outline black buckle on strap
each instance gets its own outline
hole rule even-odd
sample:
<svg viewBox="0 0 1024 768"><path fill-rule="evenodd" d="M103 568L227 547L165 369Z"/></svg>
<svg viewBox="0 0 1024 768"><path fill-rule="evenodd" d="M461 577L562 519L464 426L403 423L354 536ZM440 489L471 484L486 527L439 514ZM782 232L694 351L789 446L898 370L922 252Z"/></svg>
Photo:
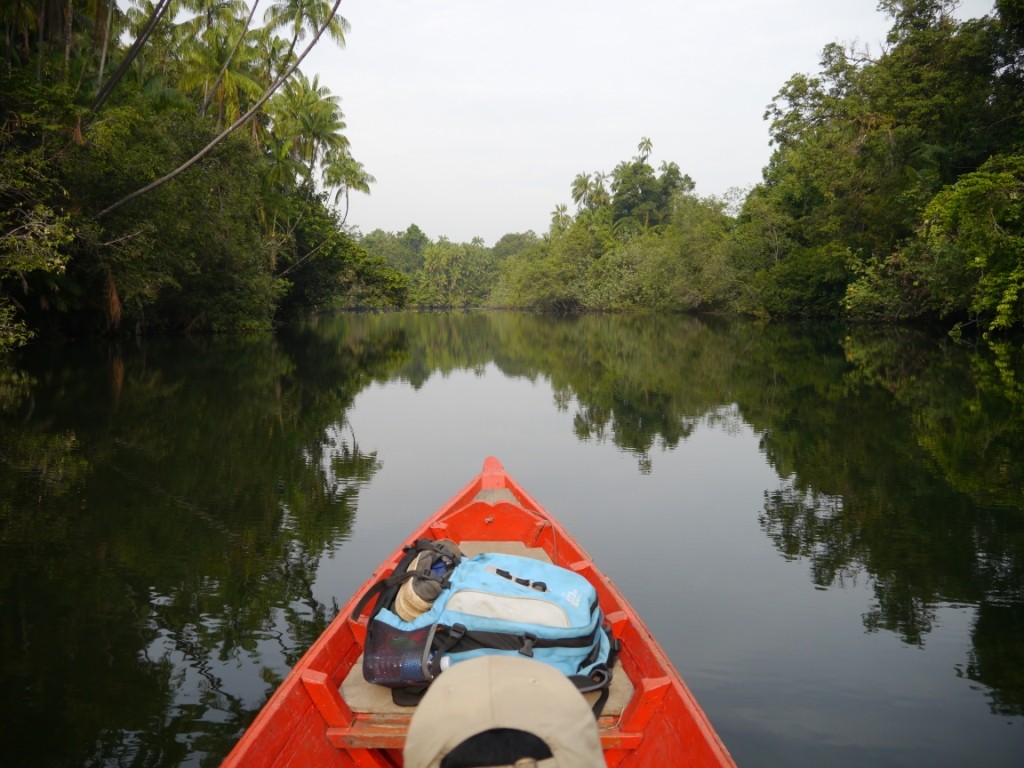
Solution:
<svg viewBox="0 0 1024 768"><path fill-rule="evenodd" d="M523 655L532 658L534 655L533 648L538 639L537 636L531 633L524 633L523 638L523 645L518 652Z"/></svg>
<svg viewBox="0 0 1024 768"><path fill-rule="evenodd" d="M446 647L451 648L467 634L467 629L462 623L455 623L448 629L448 639L446 642Z"/></svg>

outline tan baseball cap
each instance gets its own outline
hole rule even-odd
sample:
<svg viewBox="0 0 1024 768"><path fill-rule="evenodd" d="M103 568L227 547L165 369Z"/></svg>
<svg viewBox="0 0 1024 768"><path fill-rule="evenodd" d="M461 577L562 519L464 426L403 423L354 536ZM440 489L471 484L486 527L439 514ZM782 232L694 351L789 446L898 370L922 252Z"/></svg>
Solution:
<svg viewBox="0 0 1024 768"><path fill-rule="evenodd" d="M486 655L455 664L433 681L412 717L403 754L405 768L439 768L444 757L467 739L493 729L513 729L527 732L543 740L553 756L535 763L531 760L521 761L514 765L535 765L545 768L601 768L605 765L595 717L585 698L563 674L549 665L520 656Z"/></svg>

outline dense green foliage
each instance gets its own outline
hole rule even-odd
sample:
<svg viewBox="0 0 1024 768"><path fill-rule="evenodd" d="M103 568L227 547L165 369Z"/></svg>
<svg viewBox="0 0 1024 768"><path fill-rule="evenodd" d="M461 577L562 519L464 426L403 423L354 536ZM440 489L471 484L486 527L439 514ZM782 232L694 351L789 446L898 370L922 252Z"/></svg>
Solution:
<svg viewBox="0 0 1024 768"><path fill-rule="evenodd" d="M407 289L403 276L371 257L344 230L349 191L368 191L372 179L350 153L337 97L297 70L301 40L327 34L342 44L347 23L323 0L270 4L262 28L252 25L256 4L136 0L125 13L113 3L66 1L4 5L0 71L0 348L23 342L32 331L48 330L68 335L141 330L240 330L266 328L280 312L332 303L401 304Z"/></svg>
<svg viewBox="0 0 1024 768"><path fill-rule="evenodd" d="M759 316L941 321L956 330L1013 331L1024 323L1024 0L998 0L990 16L965 22L955 19L956 0L881 0L879 8L893 23L887 41L879 52L828 44L816 74L796 74L785 83L767 109L773 153L760 184L727 200L697 195L695 182L673 162L653 163L651 139L641 139L635 155L606 172L579 173L569 186L575 211L559 204L546 233L510 233L493 246L429 238L420 228L348 236L345 221L350 191L368 191L372 179L350 153L338 99L297 69L305 45L326 34L343 43L346 24L327 0L283 0L268 7L262 28L253 25L255 5L138 1L124 14L112 3L23 3L4 15L0 95L0 344L10 346L45 328L65 333L264 328L280 313L324 305L498 306L551 311L736 311Z"/></svg>
<svg viewBox="0 0 1024 768"><path fill-rule="evenodd" d="M883 0L878 7L893 21L886 45L876 54L831 43L824 48L818 74L794 74L766 110L774 151L760 184L727 200L698 196L693 181L674 163L651 164L652 141L644 137L635 156L606 173L579 174L570 186L575 212L560 204L553 212L549 232L512 250L495 246L489 261L466 245L464 272L475 274L481 263L492 265L489 295L446 289L455 267L425 267L423 241L376 231L364 239L365 246L411 276L419 287L410 298L419 303L475 304L559 311L604 310L726 310L766 317L846 317L859 320L940 321L958 330L972 324L987 332L1019 329L1024 320L1024 1L999 0L991 16L969 21L955 20L956 0Z"/></svg>
<svg viewBox="0 0 1024 768"><path fill-rule="evenodd" d="M894 0L879 4L893 19L887 49L876 60L832 44L824 49L821 72L815 77L795 76L783 87L769 111L775 152L758 194L758 204L776 216L785 240L778 263L764 263L758 273L775 290L793 279L787 268L795 257L810 267L800 271L811 286L816 278L832 275L804 299L826 298L830 287L846 302L828 301L834 312L843 307L852 317L896 319L942 317L957 322L974 320L987 330L1021 323L1021 305L1007 306L1014 274L1024 262L1018 239L1014 250L1014 221L1021 217L1020 178L1005 175L1021 158L1024 124L1021 120L1024 67L1020 27L1024 5L1014 0L998 2L995 16L959 23L950 16L955 4L942 0ZM986 243L1003 250L994 266L999 275L965 257L980 244L994 205L1010 240ZM1002 200L972 194L982 180L1003 187ZM745 209L739 226L760 228L758 209ZM999 154L1007 156L996 164L1003 174L997 181L984 164ZM776 309L762 295L760 306L770 313Z"/></svg>

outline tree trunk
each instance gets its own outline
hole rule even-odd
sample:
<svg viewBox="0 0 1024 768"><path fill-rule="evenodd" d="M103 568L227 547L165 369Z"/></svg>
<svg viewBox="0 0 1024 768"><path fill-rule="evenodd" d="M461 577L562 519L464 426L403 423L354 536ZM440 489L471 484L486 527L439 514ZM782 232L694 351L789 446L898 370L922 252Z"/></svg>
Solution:
<svg viewBox="0 0 1024 768"><path fill-rule="evenodd" d="M37 79L42 80L42 68L44 56L44 29L46 21L46 5L45 0L39 0L37 5L38 9L37 14L37 53L36 57L37 65Z"/></svg>
<svg viewBox="0 0 1024 768"><path fill-rule="evenodd" d="M106 22L104 27L100 60L98 69L97 90L102 89L105 66L109 45L110 35L112 27L112 19L115 0L107 0L107 13Z"/></svg>
<svg viewBox="0 0 1024 768"><path fill-rule="evenodd" d="M140 52L142 48L148 40L156 26L166 13L170 6L170 0L159 0L139 36L134 42L108 83L99 89L90 110L94 113L100 110L112 91L123 77Z"/></svg>
<svg viewBox="0 0 1024 768"><path fill-rule="evenodd" d="M72 42L73 0L66 0L63 15L63 31L64 53L63 61L64 67L64 76L66 81L70 73L70 61Z"/></svg>
<svg viewBox="0 0 1024 768"><path fill-rule="evenodd" d="M260 0L254 0L250 12L243 29L219 73L212 87L207 94L200 111L200 114L205 116L211 101L227 70L239 47L248 31L253 17Z"/></svg>

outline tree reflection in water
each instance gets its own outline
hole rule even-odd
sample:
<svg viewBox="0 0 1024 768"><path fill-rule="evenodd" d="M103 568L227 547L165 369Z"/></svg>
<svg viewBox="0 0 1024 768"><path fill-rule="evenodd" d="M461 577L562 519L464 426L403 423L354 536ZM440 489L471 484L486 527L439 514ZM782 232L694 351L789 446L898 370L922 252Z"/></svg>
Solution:
<svg viewBox="0 0 1024 768"><path fill-rule="evenodd" d="M868 631L889 630L912 645L923 645L936 619L936 607L945 604L975 605L971 656L960 672L990 688L993 712L1024 714L1024 678L1016 671L1024 667L1024 518L1024 475L1019 457L1024 455L1024 401L1021 397L1021 359L1005 346L971 348L917 334L860 330L845 337L835 352L844 356L846 372L836 380L807 378L786 389L792 401L763 428L766 455L788 481L766 495L761 525L783 555L808 560L815 585L829 586L861 571L870 577L876 605L863 617Z"/></svg>
<svg viewBox="0 0 1024 768"><path fill-rule="evenodd" d="M359 490L381 467L375 454L363 452L345 422L345 411L361 384L404 353L400 337L360 338L357 344L315 333L294 333L285 347L272 339L214 340L194 345L167 343L97 354L87 349L64 350L61 362L25 358L27 374L4 381L1 476L0 641L6 690L0 724L7 755L18 765L175 765L220 760L287 669L323 630L336 608L315 601L311 588L322 553L345 538L351 526Z"/></svg>
<svg viewBox="0 0 1024 768"><path fill-rule="evenodd" d="M657 473L657 452L673 450L703 424L726 430L752 428L781 485L766 490L759 525L783 557L807 562L816 587L869 582L875 603L863 620L868 630L893 632L910 645L926 644L939 605L973 605L972 647L957 672L987 686L995 713L1024 714L1024 379L1020 349L1004 344L969 346L918 333L817 326L781 326L685 317L553 317L477 314L325 316L267 337L26 352L0 375L0 635L5 695L0 711L0 739L15 764L216 765L283 675L337 611L312 596L319 561L348 539L362 487L373 480L383 461L361 448L345 416L355 396L373 382L406 381L415 389L437 374L497 366L505 375L549 382L556 410L573 411L572 428L579 441L609 442L636 457L639 472Z"/></svg>

